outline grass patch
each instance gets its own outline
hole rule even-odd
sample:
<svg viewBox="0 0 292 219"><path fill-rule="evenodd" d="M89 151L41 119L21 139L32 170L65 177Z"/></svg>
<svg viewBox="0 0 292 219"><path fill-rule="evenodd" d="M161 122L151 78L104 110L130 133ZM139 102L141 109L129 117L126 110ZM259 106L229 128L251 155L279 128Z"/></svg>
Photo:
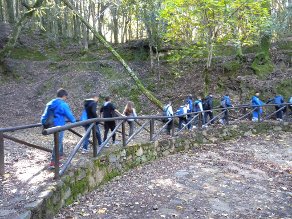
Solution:
<svg viewBox="0 0 292 219"><path fill-rule="evenodd" d="M46 55L43 54L39 51L31 49L25 48L13 48L11 51L11 58L16 59L32 60L37 61L42 61L47 60L47 59Z"/></svg>
<svg viewBox="0 0 292 219"><path fill-rule="evenodd" d="M132 49L118 48L117 51L120 55L125 61L145 61L149 59L149 52L142 47L143 48L136 49Z"/></svg>
<svg viewBox="0 0 292 219"><path fill-rule="evenodd" d="M286 80L281 83L278 84L276 88L276 92L282 95L285 99L286 100L291 97L292 93L292 79L288 80Z"/></svg>

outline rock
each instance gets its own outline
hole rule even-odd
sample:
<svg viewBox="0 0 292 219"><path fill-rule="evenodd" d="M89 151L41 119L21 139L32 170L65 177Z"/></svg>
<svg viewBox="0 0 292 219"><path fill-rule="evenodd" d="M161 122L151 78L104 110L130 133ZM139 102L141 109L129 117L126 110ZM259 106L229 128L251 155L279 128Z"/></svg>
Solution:
<svg viewBox="0 0 292 219"><path fill-rule="evenodd" d="M158 206L156 205L154 205L153 208L153 210L158 210Z"/></svg>
<svg viewBox="0 0 292 219"><path fill-rule="evenodd" d="M109 157L109 161L110 163L114 163L117 162L117 156L114 154L110 154Z"/></svg>
<svg viewBox="0 0 292 219"><path fill-rule="evenodd" d="M182 178L186 177L190 177L192 175L190 173L184 170L181 170L175 173L175 177Z"/></svg>
<svg viewBox="0 0 292 219"><path fill-rule="evenodd" d="M141 157L143 154L143 150L141 146L137 151L136 154L136 156Z"/></svg>
<svg viewBox="0 0 292 219"><path fill-rule="evenodd" d="M34 210L38 208L42 205L43 201L43 199L39 199L35 201L28 204L24 206L25 209L30 210Z"/></svg>
<svg viewBox="0 0 292 219"><path fill-rule="evenodd" d="M273 128L275 132L276 131L282 131L282 127L281 126L277 126Z"/></svg>
<svg viewBox="0 0 292 219"><path fill-rule="evenodd" d="M252 132L253 131L248 130L250 131L245 132L243 135L243 136L248 137L253 135Z"/></svg>
<svg viewBox="0 0 292 219"><path fill-rule="evenodd" d="M17 219L30 219L32 214L31 211L27 211L23 213L18 216Z"/></svg>
<svg viewBox="0 0 292 219"><path fill-rule="evenodd" d="M0 217L8 218L9 216L9 215L17 213L16 212L16 211L11 209L7 210L8 209L1 209L0 212Z"/></svg>

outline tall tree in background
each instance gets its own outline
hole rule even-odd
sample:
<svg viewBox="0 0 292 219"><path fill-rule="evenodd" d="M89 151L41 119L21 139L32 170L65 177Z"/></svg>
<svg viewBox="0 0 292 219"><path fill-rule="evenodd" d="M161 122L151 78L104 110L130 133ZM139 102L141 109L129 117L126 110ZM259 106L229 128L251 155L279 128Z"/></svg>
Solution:
<svg viewBox="0 0 292 219"><path fill-rule="evenodd" d="M262 28L269 20L269 13L266 7L262 7L269 0L261 0L257 1L251 0L199 0L195 1L189 0L165 0L163 3L164 7L161 12L161 16L167 24L167 31L165 35L166 39L171 41L180 42L188 47L188 51L193 48L193 54L198 54L203 56L207 55L206 67L210 68L212 59L214 52L214 46L220 43L221 44L232 43L240 49L243 44L251 44L256 42L260 35ZM202 48L204 52L198 48Z"/></svg>
<svg viewBox="0 0 292 219"><path fill-rule="evenodd" d="M87 22L68 0L62 0L63 3L72 10L73 10L76 15L77 16L78 16L81 21L94 35L108 50L112 53L123 66L128 73L131 78L133 79L137 86L144 95L153 103L158 107L162 109L162 104L150 91L146 89L135 73L129 66L125 61L110 45L94 28Z"/></svg>
<svg viewBox="0 0 292 219"><path fill-rule="evenodd" d="M6 4L8 17L8 21L10 24L14 24L15 22L14 6L14 0L5 0Z"/></svg>

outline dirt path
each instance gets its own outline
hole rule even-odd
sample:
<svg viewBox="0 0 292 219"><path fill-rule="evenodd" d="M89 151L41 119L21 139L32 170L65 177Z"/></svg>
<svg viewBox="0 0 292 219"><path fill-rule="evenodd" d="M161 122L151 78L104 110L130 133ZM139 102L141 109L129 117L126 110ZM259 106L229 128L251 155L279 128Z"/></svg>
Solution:
<svg viewBox="0 0 292 219"><path fill-rule="evenodd" d="M68 216L75 218L175 218L292 218L292 212L291 202L292 182L291 172L292 164L292 133L279 133L274 135L244 138L218 145L213 145L212 149L208 146L185 153L169 156L133 170L83 197L72 205L61 210L55 218L59 219Z"/></svg>

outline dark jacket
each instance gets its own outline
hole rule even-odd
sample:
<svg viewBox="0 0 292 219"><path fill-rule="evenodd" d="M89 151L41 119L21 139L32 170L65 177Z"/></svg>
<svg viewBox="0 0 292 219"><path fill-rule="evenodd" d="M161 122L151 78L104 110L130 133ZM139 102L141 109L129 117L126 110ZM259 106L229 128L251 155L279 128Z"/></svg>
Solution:
<svg viewBox="0 0 292 219"><path fill-rule="evenodd" d="M87 116L88 119L95 118L97 118L98 117L96 112L97 108L97 102L92 99L88 99L84 101L84 109L86 110Z"/></svg>
<svg viewBox="0 0 292 219"><path fill-rule="evenodd" d="M206 110L212 110L213 108L213 97L209 95L203 100L203 109Z"/></svg>
<svg viewBox="0 0 292 219"><path fill-rule="evenodd" d="M101 109L100 108L100 113L103 113L103 118L110 118L115 117L115 109L116 109L114 105L110 102L105 102Z"/></svg>

